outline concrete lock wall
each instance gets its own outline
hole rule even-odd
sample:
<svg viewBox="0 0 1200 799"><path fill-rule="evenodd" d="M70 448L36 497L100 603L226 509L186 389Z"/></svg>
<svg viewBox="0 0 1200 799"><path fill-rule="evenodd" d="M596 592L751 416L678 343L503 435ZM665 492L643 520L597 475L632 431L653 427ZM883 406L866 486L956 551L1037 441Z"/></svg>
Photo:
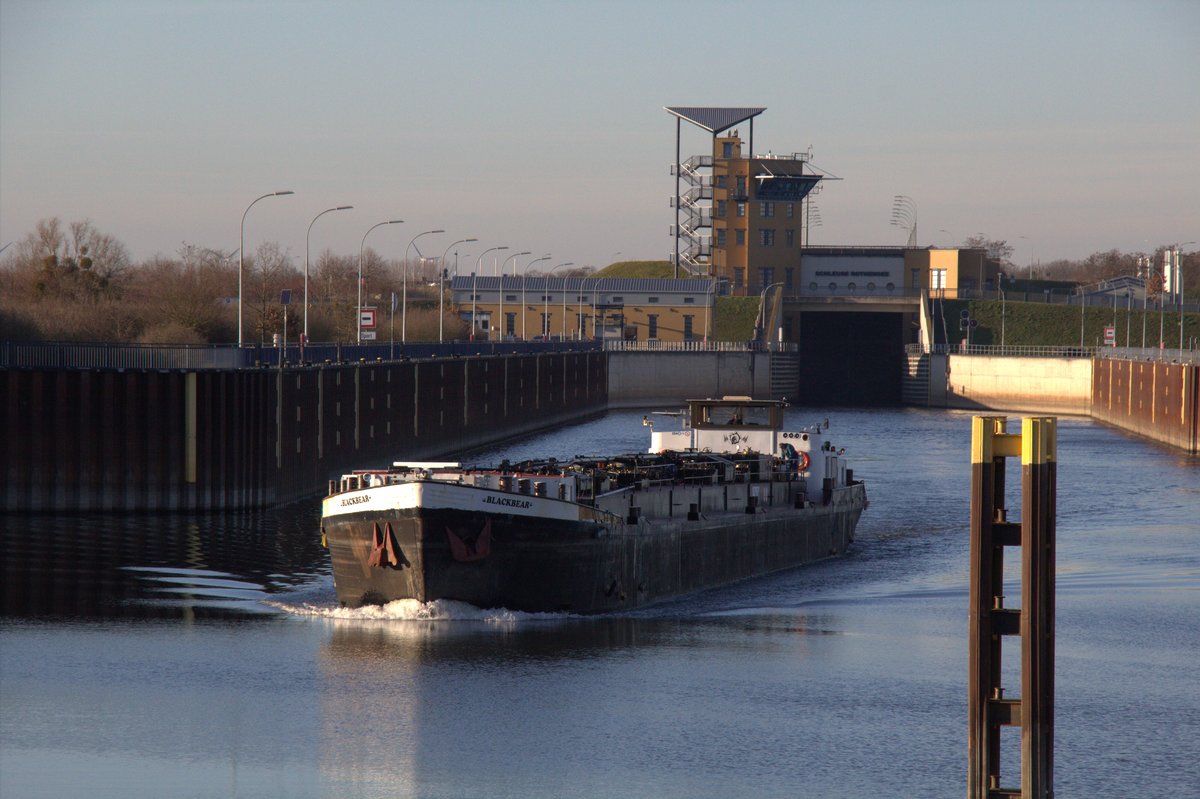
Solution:
<svg viewBox="0 0 1200 799"><path fill-rule="evenodd" d="M689 398L737 395L760 397L770 397L770 355L766 353L738 352L613 352L609 354L608 377L608 394L610 408L640 407L679 402Z"/></svg>
<svg viewBox="0 0 1200 799"><path fill-rule="evenodd" d="M1111 359L1038 358L941 355L928 357L929 382L928 403L931 407L1001 410L1029 413L1086 415L1110 425L1194 453L1200 452L1200 365Z"/></svg>
<svg viewBox="0 0 1200 799"><path fill-rule="evenodd" d="M453 457L478 447L604 411L607 406L607 361L603 352L588 352L325 366L285 370L119 371L0 369L0 399L5 415L0 452L0 508L6 511L213 510L259 507L315 495L337 474L405 459Z"/></svg>
<svg viewBox="0 0 1200 799"><path fill-rule="evenodd" d="M945 407L1019 410L1036 413L1088 414L1091 406L1092 380L1092 359L1073 358L995 357L968 355L951 355L946 359L945 390ZM931 373L931 387L937 378Z"/></svg>

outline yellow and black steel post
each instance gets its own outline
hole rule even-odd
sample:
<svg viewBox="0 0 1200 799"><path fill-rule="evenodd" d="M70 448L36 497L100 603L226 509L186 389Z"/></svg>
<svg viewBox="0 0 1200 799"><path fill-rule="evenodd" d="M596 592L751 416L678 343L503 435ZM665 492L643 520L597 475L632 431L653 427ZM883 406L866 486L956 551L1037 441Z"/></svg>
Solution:
<svg viewBox="0 0 1200 799"><path fill-rule="evenodd" d="M1026 418L1020 435L1006 433L1006 417L974 417L972 435L970 595L969 612L968 799L997 799L1001 797L1052 798L1053 727L1054 601L1056 466L1056 420L1052 417ZM1021 789L1000 786L1000 729L1005 726L1021 726ZM1004 635L1021 638L1021 682L1019 698L1005 698L1001 675ZM1005 506L1005 458L1022 457L1022 523L1009 523ZM1004 547L1021 547L1021 608L1004 607L1003 578L1004 551Z"/></svg>

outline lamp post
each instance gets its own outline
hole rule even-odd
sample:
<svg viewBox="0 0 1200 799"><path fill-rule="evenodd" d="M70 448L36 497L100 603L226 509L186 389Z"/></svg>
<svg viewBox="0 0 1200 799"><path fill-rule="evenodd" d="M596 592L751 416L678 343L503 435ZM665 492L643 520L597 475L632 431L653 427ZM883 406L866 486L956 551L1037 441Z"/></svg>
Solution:
<svg viewBox="0 0 1200 799"><path fill-rule="evenodd" d="M466 238L451 243L444 252L439 262L439 343L443 342L444 302L444 294L443 277L445 274L445 261L451 248L463 243L474 242L478 240L475 238Z"/></svg>
<svg viewBox="0 0 1200 799"><path fill-rule="evenodd" d="M547 254L530 262L522 272L522 311L521 315L522 319L522 340L527 342L526 327L527 308L526 301L526 280L529 269L534 264L543 261L550 260L552 256Z"/></svg>
<svg viewBox="0 0 1200 799"><path fill-rule="evenodd" d="M425 235L444 233L444 230L439 229L426 231L419 233L411 239L406 248L403 265L402 284L402 344L406 342L406 326L407 292L408 256L410 250L418 239ZM418 249L418 255L420 255L419 247Z"/></svg>
<svg viewBox="0 0 1200 799"><path fill-rule="evenodd" d="M713 311L713 306L715 303L715 292L717 285L717 277L712 277L710 285L706 292L706 306L705 325L704 342L707 343L709 337L710 321Z"/></svg>
<svg viewBox="0 0 1200 799"><path fill-rule="evenodd" d="M499 305L500 341L504 341L505 331L504 304L504 290L503 286L504 268L508 261L523 255L527 255L532 254L528 251L523 251L509 256L500 264L499 277L500 285L499 290L500 294ZM516 267L514 263L514 278Z"/></svg>
<svg viewBox="0 0 1200 799"><path fill-rule="evenodd" d="M367 230L360 243L360 251L358 259L358 283L356 317L356 328L357 332L356 339L356 343L361 344L362 322L362 296L363 292L362 259L363 248L367 237L371 231L378 227L385 225L403 223L403 220L391 220L383 222L377 223Z"/></svg>
<svg viewBox="0 0 1200 799"><path fill-rule="evenodd" d="M290 190L267 193L257 198L247 206L241 219L239 250L238 311L238 347L243 346L243 285L244 263L244 225L245 219L251 207L259 201L269 197L291 195L295 193Z"/></svg>
<svg viewBox="0 0 1200 799"><path fill-rule="evenodd" d="M598 305L598 299L600 284L603 278L595 278L593 289L592 307L593 313L593 340L603 340L598 331L599 312Z"/></svg>
<svg viewBox="0 0 1200 799"><path fill-rule="evenodd" d="M303 336L301 344L301 354L303 354L303 349L308 340L309 331L308 326L308 304L309 267L310 237L313 224L323 215L332 212L352 209L354 207L349 205L331 208L321 212L312 219L306 233L306 252L304 282Z"/></svg>
<svg viewBox="0 0 1200 799"><path fill-rule="evenodd" d="M765 299L768 292L773 288L777 286L782 286L783 282L775 282L764 287L760 294L760 308L761 320L760 335L766 335L767 314L765 303ZM767 343L770 343L768 339Z"/></svg>
<svg viewBox="0 0 1200 799"><path fill-rule="evenodd" d="M1001 271L998 275L998 288L1002 303L1002 314L1001 323L1002 327L1001 354L1004 355L1005 340L1006 299L1003 288L1003 281L1004 275Z"/></svg>
<svg viewBox="0 0 1200 799"><path fill-rule="evenodd" d="M544 318L543 322L544 332L547 340L549 340L550 334L550 326L548 314L548 293L543 293L544 305ZM547 272L546 291L549 292L549 275L559 268L569 266L573 266L573 262L564 262L553 267ZM566 329L565 310L565 281L564 281L563 304L563 334L565 338Z"/></svg>
<svg viewBox="0 0 1200 799"><path fill-rule="evenodd" d="M1178 287L1180 318L1180 362L1183 358L1184 330L1184 299L1183 266L1183 252L1182 248L1187 245L1197 243L1193 241L1189 241L1181 244L1176 244L1173 249L1174 252L1173 261L1174 272L1178 281Z"/></svg>
<svg viewBox="0 0 1200 799"><path fill-rule="evenodd" d="M472 289L472 298L471 331L470 340L474 341L477 328L476 308L477 298L477 279L481 266L483 256L490 252L510 249L506 246L499 246L484 250L479 256L477 262L477 268L473 274Z"/></svg>

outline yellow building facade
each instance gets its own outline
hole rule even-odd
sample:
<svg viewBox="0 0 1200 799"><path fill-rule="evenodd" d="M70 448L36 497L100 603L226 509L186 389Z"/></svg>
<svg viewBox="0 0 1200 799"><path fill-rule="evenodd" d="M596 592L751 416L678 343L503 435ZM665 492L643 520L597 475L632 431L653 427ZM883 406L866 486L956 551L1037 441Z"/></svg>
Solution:
<svg viewBox="0 0 1200 799"><path fill-rule="evenodd" d="M713 281L699 278L670 279L522 276L488 277L462 276L454 278L449 289L460 316L468 323L475 339L512 341L527 340L621 340L681 342L706 340L712 332Z"/></svg>

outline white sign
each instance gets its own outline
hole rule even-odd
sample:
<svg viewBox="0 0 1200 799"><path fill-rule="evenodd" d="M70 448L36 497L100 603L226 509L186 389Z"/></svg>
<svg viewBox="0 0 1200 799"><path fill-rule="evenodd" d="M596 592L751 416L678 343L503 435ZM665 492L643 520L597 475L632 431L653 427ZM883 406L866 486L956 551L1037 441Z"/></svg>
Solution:
<svg viewBox="0 0 1200 799"><path fill-rule="evenodd" d="M1104 327L1104 343L1107 345L1111 345L1115 347L1116 341L1116 327L1109 325Z"/></svg>
<svg viewBox="0 0 1200 799"><path fill-rule="evenodd" d="M360 326L365 330L376 328L376 307L364 307L360 309Z"/></svg>
<svg viewBox="0 0 1200 799"><path fill-rule="evenodd" d="M364 330L361 334L361 339L364 341L374 341L376 338L376 332L372 330L370 331Z"/></svg>

